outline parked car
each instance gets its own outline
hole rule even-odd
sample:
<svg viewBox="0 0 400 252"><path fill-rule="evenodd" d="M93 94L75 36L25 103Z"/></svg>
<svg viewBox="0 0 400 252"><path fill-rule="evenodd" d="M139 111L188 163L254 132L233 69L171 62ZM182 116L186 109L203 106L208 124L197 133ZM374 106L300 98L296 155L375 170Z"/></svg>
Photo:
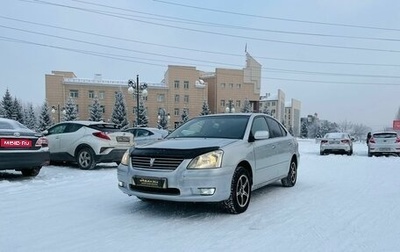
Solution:
<svg viewBox="0 0 400 252"><path fill-rule="evenodd" d="M372 133L371 137L368 142L368 156L371 157L375 155L377 156L382 155L399 155L400 157L400 137L398 133L394 131L389 131L391 132L376 132Z"/></svg>
<svg viewBox="0 0 400 252"><path fill-rule="evenodd" d="M17 121L10 119L0 118L0 170L12 170L21 171L23 176L37 176L43 166L49 164L50 157L47 139L40 134L33 131Z"/></svg>
<svg viewBox="0 0 400 252"><path fill-rule="evenodd" d="M137 147L137 145L141 145L152 142L160 140L167 136L169 132L167 130L155 128L147 127L136 127L132 128L130 128L123 130L125 132L129 132L133 134L134 138L134 143Z"/></svg>
<svg viewBox="0 0 400 252"><path fill-rule="evenodd" d="M298 144L296 140L281 123L266 114L256 113L228 113L195 117L182 125L171 133L163 140L132 148L126 152L118 168L118 184L123 193L134 195L143 200L157 200L195 202L218 202L230 213L242 213L248 208L252 191L273 182L280 180L284 187L291 187L295 185L297 180L297 170L299 159Z"/></svg>
<svg viewBox="0 0 400 252"><path fill-rule="evenodd" d="M44 132L48 140L50 152L50 159L52 164L58 164L64 162L76 162L80 168L85 170L94 168L98 163L115 162L119 163L126 150L133 145L133 134L126 132L122 132L120 128L115 124L102 122L86 121L66 121L53 126Z"/></svg>
<svg viewBox="0 0 400 252"><path fill-rule="evenodd" d="M343 154L352 155L353 153L353 142L354 138L351 137L348 133L340 132L334 132L332 133L328 133L321 139L320 144L320 155L322 155L332 153L339 153Z"/></svg>

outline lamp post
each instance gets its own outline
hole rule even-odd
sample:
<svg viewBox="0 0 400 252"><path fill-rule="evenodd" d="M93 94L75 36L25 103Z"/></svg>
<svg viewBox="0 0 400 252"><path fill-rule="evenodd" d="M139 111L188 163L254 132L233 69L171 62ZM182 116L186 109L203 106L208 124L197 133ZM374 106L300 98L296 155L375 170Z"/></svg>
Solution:
<svg viewBox="0 0 400 252"><path fill-rule="evenodd" d="M60 104L57 104L57 107L53 106L52 105L52 110L50 111L54 114L57 110L58 116L58 121L57 121L58 123L61 122L61 117ZM61 107L63 115L67 114L66 113L66 111L64 107L62 109Z"/></svg>
<svg viewBox="0 0 400 252"><path fill-rule="evenodd" d="M169 113L167 114L165 110L166 109L160 108L159 109L158 118L157 116L159 128L163 129L167 129L168 128L168 124L170 119L170 115Z"/></svg>
<svg viewBox="0 0 400 252"><path fill-rule="evenodd" d="M140 104L139 101L140 97L147 97L148 93L147 88L147 84L145 83L141 83L140 85L139 79L139 75L137 75L136 78L136 82L130 79L129 81L128 79L128 93L133 95L136 96L137 105L136 114L136 126L142 125L141 124L141 122L139 112L139 108Z"/></svg>
<svg viewBox="0 0 400 252"><path fill-rule="evenodd" d="M233 105L233 101L231 100L229 100L228 103L228 108L227 106L225 110L226 112L227 113L235 113L235 109Z"/></svg>

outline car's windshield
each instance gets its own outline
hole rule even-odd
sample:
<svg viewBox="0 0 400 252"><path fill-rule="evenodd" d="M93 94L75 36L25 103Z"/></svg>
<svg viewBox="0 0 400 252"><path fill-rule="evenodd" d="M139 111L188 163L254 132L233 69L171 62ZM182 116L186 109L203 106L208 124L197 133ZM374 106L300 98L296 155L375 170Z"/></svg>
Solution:
<svg viewBox="0 0 400 252"><path fill-rule="evenodd" d="M187 137L204 138L221 138L238 139L242 139L244 135L245 131L249 118L249 116L243 115L238 115L236 116L208 116L198 117L191 120L187 122L183 125L171 133L167 138L183 138Z"/></svg>

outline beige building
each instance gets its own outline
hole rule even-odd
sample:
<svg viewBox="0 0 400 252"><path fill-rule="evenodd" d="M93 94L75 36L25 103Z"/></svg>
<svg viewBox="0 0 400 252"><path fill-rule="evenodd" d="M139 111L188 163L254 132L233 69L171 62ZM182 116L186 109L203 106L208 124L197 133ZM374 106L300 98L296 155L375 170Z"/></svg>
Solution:
<svg viewBox="0 0 400 252"><path fill-rule="evenodd" d="M285 110L285 94L282 90L278 89L278 93L274 94L267 93L266 96L262 96L260 100L261 102L261 110L267 108L268 113L279 121L283 123L284 122Z"/></svg>
<svg viewBox="0 0 400 252"><path fill-rule="evenodd" d="M301 106L301 102L297 100L292 98L291 101L286 103L285 110L285 115L284 124L287 129L295 136L300 136L300 122L301 118L300 116Z"/></svg>
<svg viewBox="0 0 400 252"><path fill-rule="evenodd" d="M242 109L245 99L249 100L254 111L258 111L261 81L261 65L246 53L246 67L240 70L217 68L215 72L209 73L199 71L195 67L170 65L165 73L164 78L160 83L147 83L148 96L144 100L148 118L148 126L157 127L157 117L160 109L164 109L169 116L169 128L174 128L181 122L183 110L187 111L189 118L199 115L202 111L202 105L205 100L208 104L212 114L225 112L231 100L231 105L238 113ZM98 74L91 79L79 78L72 72L58 71L52 71L51 75L46 73L45 80L46 98L49 106L55 108L54 121L58 122L62 120L62 109L65 105L69 97L73 98L76 104L80 120L87 120L90 115L90 107L97 96L103 109L103 117L106 122L110 120L115 102L115 95L116 91L122 91L125 99L128 120L131 126L135 120L137 103L136 96L128 93L128 80L105 80Z"/></svg>

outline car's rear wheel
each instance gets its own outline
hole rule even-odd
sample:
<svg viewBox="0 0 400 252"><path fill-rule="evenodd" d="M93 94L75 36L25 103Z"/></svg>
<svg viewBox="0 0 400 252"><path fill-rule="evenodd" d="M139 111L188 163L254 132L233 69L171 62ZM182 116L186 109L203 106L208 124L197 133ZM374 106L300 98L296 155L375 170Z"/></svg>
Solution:
<svg viewBox="0 0 400 252"><path fill-rule="evenodd" d="M95 159L95 155L92 149L88 147L86 147L79 150L76 157L76 160L80 169L85 170L87 170L95 168L96 164Z"/></svg>
<svg viewBox="0 0 400 252"><path fill-rule="evenodd" d="M234 173L231 185L231 190L230 197L226 200L222 202L222 204L226 211L233 214L237 214L242 213L247 210L250 202L251 194L251 180L248 171L244 167L238 166Z"/></svg>
<svg viewBox="0 0 400 252"><path fill-rule="evenodd" d="M38 175L41 169L41 167L34 167L36 168L28 169L21 170L22 175L26 177L34 177Z"/></svg>
<svg viewBox="0 0 400 252"><path fill-rule="evenodd" d="M297 180L297 165L294 159L292 159L290 163L289 170L287 177L283 178L281 181L282 185L285 187L292 187L296 184Z"/></svg>

